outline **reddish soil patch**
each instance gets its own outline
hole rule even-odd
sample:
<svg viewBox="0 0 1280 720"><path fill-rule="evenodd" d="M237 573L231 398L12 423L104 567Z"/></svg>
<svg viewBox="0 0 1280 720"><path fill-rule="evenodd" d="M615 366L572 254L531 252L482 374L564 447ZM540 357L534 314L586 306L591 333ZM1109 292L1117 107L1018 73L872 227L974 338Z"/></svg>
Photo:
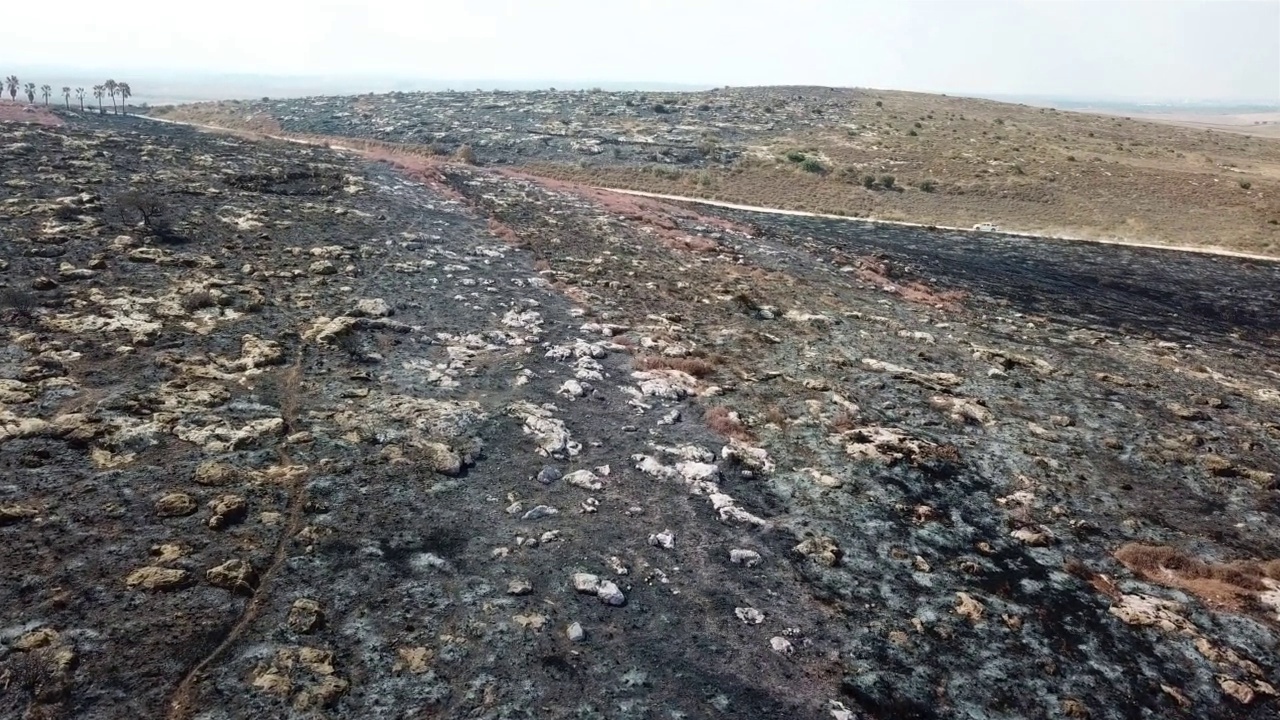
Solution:
<svg viewBox="0 0 1280 720"><path fill-rule="evenodd" d="M892 272L887 262L874 258L867 257L858 260L856 265L858 278L885 288L894 288L893 292L908 301L926 304L939 309L953 311L958 309L965 296L964 292L958 291L936 290L919 281L909 280L896 280L891 277Z"/></svg>
<svg viewBox="0 0 1280 720"><path fill-rule="evenodd" d="M49 109L25 104L0 101L0 122L23 122L54 126L59 126L63 124L62 119L53 114Z"/></svg>
<svg viewBox="0 0 1280 720"><path fill-rule="evenodd" d="M720 230L751 235L750 228L721 218L702 215L690 209L655 199L604 190L587 185L523 172L506 168L493 170L505 176L537 183L550 190L572 194L592 201L603 209L622 217L661 229L672 231L678 227L673 218L687 220L714 227Z"/></svg>

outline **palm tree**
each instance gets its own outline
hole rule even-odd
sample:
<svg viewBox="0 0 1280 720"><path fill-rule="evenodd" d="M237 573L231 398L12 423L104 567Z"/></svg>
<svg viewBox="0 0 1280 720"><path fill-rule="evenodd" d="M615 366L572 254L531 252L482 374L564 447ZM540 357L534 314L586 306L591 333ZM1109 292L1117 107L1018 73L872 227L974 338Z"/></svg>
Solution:
<svg viewBox="0 0 1280 720"><path fill-rule="evenodd" d="M36 85L32 82L27 82L24 87L24 91L28 98L29 103L34 104L34 100L36 92Z"/></svg>
<svg viewBox="0 0 1280 720"><path fill-rule="evenodd" d="M102 103L102 99L105 93L105 89L103 85L95 85L92 89L94 97L97 99L99 107L100 114L104 114Z"/></svg>
<svg viewBox="0 0 1280 720"><path fill-rule="evenodd" d="M84 111L84 100L86 93L86 89L82 87L78 87L74 90L79 101L81 113Z"/></svg>
<svg viewBox="0 0 1280 720"><path fill-rule="evenodd" d="M117 84L117 89L120 95L122 108L127 112L127 105L126 100L132 96L131 89L128 82L122 82Z"/></svg>
<svg viewBox="0 0 1280 720"><path fill-rule="evenodd" d="M62 93L64 97L66 107L69 111L69 103L70 97L72 90L69 86L63 86L62 89Z"/></svg>
<svg viewBox="0 0 1280 720"><path fill-rule="evenodd" d="M43 97L44 103L47 108L48 102L51 95L52 95L53 89L49 84L45 84L41 86L40 91Z"/></svg>
<svg viewBox="0 0 1280 720"><path fill-rule="evenodd" d="M118 83L112 79L108 79L103 85L103 88L110 97L116 113L118 114L118 108L115 100L118 88Z"/></svg>
<svg viewBox="0 0 1280 720"><path fill-rule="evenodd" d="M7 88L11 98L11 101L16 102L16 95L21 82L16 75L12 75L5 78L4 84Z"/></svg>

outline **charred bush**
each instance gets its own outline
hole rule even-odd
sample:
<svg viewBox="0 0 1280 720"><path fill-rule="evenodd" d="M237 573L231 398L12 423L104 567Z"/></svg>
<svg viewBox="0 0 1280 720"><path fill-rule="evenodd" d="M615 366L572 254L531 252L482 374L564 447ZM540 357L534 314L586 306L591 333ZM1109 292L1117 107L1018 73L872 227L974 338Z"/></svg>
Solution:
<svg viewBox="0 0 1280 720"><path fill-rule="evenodd" d="M200 290L191 293L183 297L181 302L183 309L190 313L217 305L217 300L213 294L206 290Z"/></svg>
<svg viewBox="0 0 1280 720"><path fill-rule="evenodd" d="M0 312L14 320L21 321L26 321L33 318L36 310L40 304L37 297L32 293L15 288L0 289Z"/></svg>
<svg viewBox="0 0 1280 720"><path fill-rule="evenodd" d="M160 233L169 229L165 218L168 209L164 202L157 196L134 190L126 192L118 197L116 201L117 208L122 222L129 226L140 222L149 230Z"/></svg>

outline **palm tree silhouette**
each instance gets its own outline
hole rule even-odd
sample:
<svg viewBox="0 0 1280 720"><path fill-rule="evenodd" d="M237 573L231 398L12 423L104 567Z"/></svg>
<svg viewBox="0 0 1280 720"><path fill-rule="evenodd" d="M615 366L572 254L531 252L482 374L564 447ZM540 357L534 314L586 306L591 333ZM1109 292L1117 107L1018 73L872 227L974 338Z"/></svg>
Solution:
<svg viewBox="0 0 1280 720"><path fill-rule="evenodd" d="M32 82L27 82L24 87L24 91L28 98L29 103L34 104L35 95L36 93L36 85Z"/></svg>
<svg viewBox="0 0 1280 720"><path fill-rule="evenodd" d="M103 88L110 97L113 104L113 108L118 115L118 108L115 100L118 88L118 83L112 79L108 79L103 85Z"/></svg>
<svg viewBox="0 0 1280 720"><path fill-rule="evenodd" d="M63 86L62 89L62 93L64 97L66 107L69 111L69 102L72 90L69 86Z"/></svg>
<svg viewBox="0 0 1280 720"><path fill-rule="evenodd" d="M98 102L100 114L104 114L102 99L105 93L105 89L103 85L95 85L92 90L94 96Z"/></svg>
<svg viewBox="0 0 1280 720"><path fill-rule="evenodd" d="M122 109L127 113L127 105L126 100L132 96L131 89L127 82L122 82L117 84L117 90L120 95Z"/></svg>
<svg viewBox="0 0 1280 720"><path fill-rule="evenodd" d="M85 88L81 87L77 87L75 90L76 95L79 102L81 112L85 111L84 110L84 100L86 93Z"/></svg>
<svg viewBox="0 0 1280 720"><path fill-rule="evenodd" d="M5 87L7 88L11 98L11 101L16 102L16 95L21 82L16 75L12 75L5 78L4 83Z"/></svg>
<svg viewBox="0 0 1280 720"><path fill-rule="evenodd" d="M47 108L49 99L52 94L53 89L49 84L45 84L41 86L40 91L43 97L44 103Z"/></svg>

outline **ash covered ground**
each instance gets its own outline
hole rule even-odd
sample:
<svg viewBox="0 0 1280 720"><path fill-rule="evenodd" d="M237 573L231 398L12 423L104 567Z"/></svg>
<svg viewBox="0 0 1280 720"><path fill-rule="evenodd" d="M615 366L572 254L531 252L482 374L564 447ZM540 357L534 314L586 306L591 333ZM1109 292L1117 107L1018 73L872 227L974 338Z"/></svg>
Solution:
<svg viewBox="0 0 1280 720"><path fill-rule="evenodd" d="M4 347L0 354L0 518L0 714L17 717L934 718L1257 718L1274 716L1280 573L1277 515L1277 264L1149 250L919 230L671 205L503 171L424 161L392 165L326 149L203 133L126 118L96 118L54 127L8 123L0 149Z"/></svg>

